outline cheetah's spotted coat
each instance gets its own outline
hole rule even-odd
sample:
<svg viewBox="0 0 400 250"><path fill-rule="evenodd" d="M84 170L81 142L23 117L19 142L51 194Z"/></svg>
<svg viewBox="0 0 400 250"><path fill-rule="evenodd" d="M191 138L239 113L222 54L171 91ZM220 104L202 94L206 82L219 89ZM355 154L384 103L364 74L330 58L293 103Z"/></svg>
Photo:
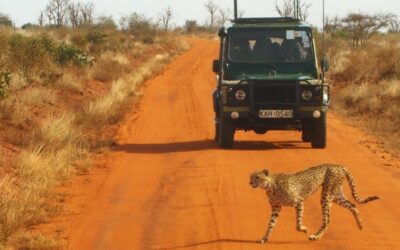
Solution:
<svg viewBox="0 0 400 250"><path fill-rule="evenodd" d="M266 190L272 210L272 213L268 228L264 236L259 242L263 243L267 241L275 224L282 206L288 206L296 208L297 230L303 232L307 233L307 229L302 223L304 200L314 193L322 185L321 206L322 204L323 222L319 231L309 237L310 240L317 240L321 238L328 226L330 219L330 207L333 202L350 210L354 216L361 231L363 226L357 209L354 204L349 201L345 196L343 192L343 184L345 177L350 185L353 198L359 203L366 203L380 198L376 196L371 196L365 199L361 199L357 194L352 176L349 170L340 165L324 164L319 166L313 167L303 171L292 174L271 174L266 170L253 173L250 177L250 183L253 188L259 187Z"/></svg>

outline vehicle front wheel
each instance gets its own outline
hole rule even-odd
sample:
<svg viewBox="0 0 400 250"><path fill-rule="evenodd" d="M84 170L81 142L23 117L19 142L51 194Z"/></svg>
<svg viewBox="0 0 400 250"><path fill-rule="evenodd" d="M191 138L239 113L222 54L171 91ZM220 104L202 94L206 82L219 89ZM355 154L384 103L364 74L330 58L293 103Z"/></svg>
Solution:
<svg viewBox="0 0 400 250"><path fill-rule="evenodd" d="M215 122L215 134L214 138L215 142L218 142L219 140L219 123L217 122Z"/></svg>
<svg viewBox="0 0 400 250"><path fill-rule="evenodd" d="M303 121L302 122L302 141L305 142L310 142L312 141L313 133L313 121L305 120Z"/></svg>
<svg viewBox="0 0 400 250"><path fill-rule="evenodd" d="M227 119L221 118L219 124L218 129L219 127L218 137L219 135L218 142L219 146L226 149L231 148L233 147L235 130L236 129L234 123L231 121Z"/></svg>
<svg viewBox="0 0 400 250"><path fill-rule="evenodd" d="M324 112L322 112L320 118L314 120L313 132L312 137L311 144L313 148L325 148L326 146L327 135L326 120L326 113Z"/></svg>

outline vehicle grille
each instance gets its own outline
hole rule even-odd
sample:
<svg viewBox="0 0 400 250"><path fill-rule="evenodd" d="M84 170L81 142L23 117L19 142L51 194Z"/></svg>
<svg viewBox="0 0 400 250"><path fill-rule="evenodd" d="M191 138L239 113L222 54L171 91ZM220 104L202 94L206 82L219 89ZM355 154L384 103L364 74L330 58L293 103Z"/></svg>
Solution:
<svg viewBox="0 0 400 250"><path fill-rule="evenodd" d="M254 104L296 104L296 84L290 84L255 84L253 91L253 100Z"/></svg>

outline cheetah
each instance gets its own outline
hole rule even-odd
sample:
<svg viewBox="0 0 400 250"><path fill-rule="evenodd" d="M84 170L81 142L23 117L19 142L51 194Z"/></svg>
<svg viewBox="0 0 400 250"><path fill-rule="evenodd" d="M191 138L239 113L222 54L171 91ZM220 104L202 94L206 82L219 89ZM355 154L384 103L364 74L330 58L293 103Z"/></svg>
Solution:
<svg viewBox="0 0 400 250"><path fill-rule="evenodd" d="M350 171L343 166L330 164L325 164L313 167L293 174L272 174L267 170L256 172L250 175L250 185L254 188L261 188L265 189L272 209L272 213L267 230L264 237L258 242L262 244L268 241L269 237L276 222L282 207L285 206L294 207L296 211L297 230L305 233L309 232L302 222L304 203L305 199L317 191L317 189L322 185L321 206L322 204L323 222L319 231L309 237L309 240L315 241L320 239L326 231L330 221L330 207L333 202L350 210L354 216L360 230L362 230L363 226L359 213L355 205L346 198L343 192L343 184L345 177L349 183L353 198L359 203L363 204L380 198L377 196L373 196L363 199L359 197L356 191L353 177Z"/></svg>

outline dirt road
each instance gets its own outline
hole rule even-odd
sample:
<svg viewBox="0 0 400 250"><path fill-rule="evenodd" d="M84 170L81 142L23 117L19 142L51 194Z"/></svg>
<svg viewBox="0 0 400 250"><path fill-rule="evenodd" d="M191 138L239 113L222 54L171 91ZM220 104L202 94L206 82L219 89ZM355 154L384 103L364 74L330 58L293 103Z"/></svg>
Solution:
<svg viewBox="0 0 400 250"><path fill-rule="evenodd" d="M311 149L309 144L302 143L298 132L272 132L263 136L241 132L237 133L235 150L219 150L213 141L213 117L211 94L215 81L211 68L211 60L218 55L217 42L197 40L193 42L193 48L171 64L165 73L148 82L139 109L128 116L119 132L118 145L109 158L111 172L97 193L89 195L87 208L73 223L69 249L273 249L400 249L400 174L398 162L389 163L363 145L364 136L360 131L345 125L336 115L329 114L329 125L328 148L324 150ZM306 202L304 222L311 232L307 235L296 231L294 209L284 208L269 242L265 246L255 243L263 234L270 216L270 210L263 191L250 189L248 177L252 171L267 168L273 172L293 172L324 162L344 164L353 172L360 195L380 195L383 199L359 207L365 226L364 231L359 231L350 212L336 205L332 209L332 222L324 238L318 242L308 242L308 235L316 231L321 224L321 211L318 193Z"/></svg>

